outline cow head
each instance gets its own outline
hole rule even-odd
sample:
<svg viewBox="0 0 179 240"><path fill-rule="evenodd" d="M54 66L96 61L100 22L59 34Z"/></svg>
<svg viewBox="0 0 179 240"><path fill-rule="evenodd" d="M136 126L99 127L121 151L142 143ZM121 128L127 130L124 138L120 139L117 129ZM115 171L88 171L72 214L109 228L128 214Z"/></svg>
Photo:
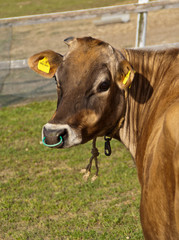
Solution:
<svg viewBox="0 0 179 240"><path fill-rule="evenodd" d="M53 145L59 142L60 135L64 141L57 147L64 148L84 143L98 136L102 136L107 135L112 132L116 125L125 113L125 91L131 83L134 77L134 72L130 64L126 61L121 53L113 48L108 44L102 41L88 37L84 38L69 38L64 41L69 47L67 54L63 56L59 54L49 50L36 54L29 58L28 62L30 67L39 74L48 78L56 77L57 83L57 90L58 96L57 109L49 122L43 126L42 132L42 136L45 137L45 143Z"/></svg>

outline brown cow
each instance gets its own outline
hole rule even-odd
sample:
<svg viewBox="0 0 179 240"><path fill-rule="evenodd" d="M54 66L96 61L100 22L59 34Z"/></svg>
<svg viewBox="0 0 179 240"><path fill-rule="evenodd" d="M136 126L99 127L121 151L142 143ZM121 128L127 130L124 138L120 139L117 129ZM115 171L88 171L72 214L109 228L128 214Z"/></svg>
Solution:
<svg viewBox="0 0 179 240"><path fill-rule="evenodd" d="M124 49L116 50L108 44L102 41L88 37L83 38L68 38L65 41L69 47L68 53L64 56L49 50L36 54L29 59L29 66L35 71L45 77L50 78L55 75L57 80L58 102L56 111L52 118L43 128L43 135L46 143L59 148L64 148L84 143L99 136L111 136L123 142L125 146L129 149L135 161L137 167L139 180L141 185L141 203L140 210L142 227L145 239L156 240L175 240L179 239L179 49L172 49L159 51Z"/></svg>

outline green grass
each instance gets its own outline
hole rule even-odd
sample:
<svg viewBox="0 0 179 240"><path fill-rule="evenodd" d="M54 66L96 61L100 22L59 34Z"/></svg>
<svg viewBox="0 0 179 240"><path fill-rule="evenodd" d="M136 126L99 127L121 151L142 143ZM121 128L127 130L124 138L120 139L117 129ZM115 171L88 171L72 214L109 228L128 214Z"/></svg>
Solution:
<svg viewBox="0 0 179 240"><path fill-rule="evenodd" d="M11 17L36 14L45 13L64 11L68 11L87 8L99 7L117 4L121 4L128 3L133 1L134 3L134 0L102 0L98 1L94 0L45 0L37 0L39 1L33 0L0 0L0 18Z"/></svg>
<svg viewBox="0 0 179 240"><path fill-rule="evenodd" d="M129 153L118 141L112 140L112 153L111 157L106 157L103 153L103 139L99 139L97 144L101 153L100 158L100 169L99 176L95 182L91 183L90 178L86 183L83 179L80 170L86 166L90 157L91 143L63 150L51 149L45 147L40 144L41 136L41 127L51 116L55 108L56 103L52 101L44 101L46 102L34 103L19 107L8 107L0 110L0 153L1 157L0 164L0 239L3 240L20 240L31 239L35 240L46 239L52 240L59 239L121 239L143 239L142 234L139 217L139 208L140 190L137 178L136 169ZM94 167L91 175L95 173Z"/></svg>

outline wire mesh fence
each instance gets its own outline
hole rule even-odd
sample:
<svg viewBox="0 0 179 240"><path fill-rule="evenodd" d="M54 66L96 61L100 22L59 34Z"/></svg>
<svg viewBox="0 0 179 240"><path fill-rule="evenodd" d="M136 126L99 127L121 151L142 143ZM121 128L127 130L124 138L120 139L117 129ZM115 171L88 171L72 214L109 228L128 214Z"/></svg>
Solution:
<svg viewBox="0 0 179 240"><path fill-rule="evenodd" d="M4 75L0 74L1 82L1 90L0 98L1 106L5 106L15 104L22 103L26 102L30 100L35 100L45 97L49 97L47 98L54 97L56 94L56 90L54 81L46 79L45 80L34 73L29 69L27 68L23 68L25 69L15 69L7 71ZM5 71L0 71L0 73L2 73Z"/></svg>
<svg viewBox="0 0 179 240"><path fill-rule="evenodd" d="M117 23L101 25L96 25L95 21L100 19L95 17L95 18L79 20L58 22L41 23L29 25L15 25L7 24L0 28L0 107L1 107L13 104L23 103L31 100L49 98L56 98L56 86L54 81L50 79L45 79L39 76L27 67L26 59L35 53L48 49L51 49L62 54L67 53L67 47L63 42L64 39L70 36L80 37L87 36L92 36L103 40L110 43L114 47L118 49L122 47L127 48L133 47L135 46L137 14L130 14L130 18L128 22L124 23ZM179 36L179 8L174 9L162 10L155 12L149 12L148 17L147 34L146 45L158 45L178 42ZM25 60L23 68L14 67L14 61L19 60L23 61Z"/></svg>
<svg viewBox="0 0 179 240"><path fill-rule="evenodd" d="M119 24L100 26L96 26L92 20L75 21L71 22L68 21L59 23L58 22L23 26L9 26L4 28L0 28L0 31L4 33L0 37L0 47L1 45L0 54L0 107L12 104L23 103L27 101L46 97L56 97L56 88L54 80L45 79L33 72L28 67L24 68L14 68L14 63L17 63L17 60L23 60L38 52L49 49L65 54L67 51L67 46L62 42L66 37L73 36L81 37L86 36L91 36L102 39L112 44L113 46L118 47L121 45L131 47L135 45L135 28L133 31L133 18L127 27L131 29L130 34L130 41L126 41L127 37L124 33L118 45L118 38L120 30L125 33L124 25L120 29ZM112 29L113 34L110 33Z"/></svg>

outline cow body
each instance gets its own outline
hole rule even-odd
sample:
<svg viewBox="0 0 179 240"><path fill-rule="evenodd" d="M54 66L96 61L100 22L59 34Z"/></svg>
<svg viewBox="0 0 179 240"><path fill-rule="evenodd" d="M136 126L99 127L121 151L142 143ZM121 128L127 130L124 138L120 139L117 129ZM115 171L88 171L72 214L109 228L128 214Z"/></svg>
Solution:
<svg viewBox="0 0 179 240"><path fill-rule="evenodd" d="M141 186L141 204L140 208L142 228L144 233L145 239L159 240L179 239L179 49L172 49L160 51L133 50L125 49L116 50L106 43L92 38L87 38L77 39L71 38L66 41L69 46L69 52L64 56L48 51L43 52L35 55L30 58L29 63L30 67L40 74L46 77L51 77L55 74L57 79L58 101L56 112L50 121L43 128L43 138L45 135L47 143L52 144L58 142L59 135L63 137L63 143L57 147L61 148L69 147L86 142L96 137L107 135L111 136L123 142L132 154L137 167L138 175ZM51 66L50 73L45 73L37 68L37 63L46 56Z"/></svg>
<svg viewBox="0 0 179 240"><path fill-rule="evenodd" d="M139 51L127 51L126 56L136 71L137 73L132 85L128 99L128 108L125 119L124 126L120 131L120 137L125 144L130 149L135 159L139 178L141 185L141 220L145 238L148 239L179 239L179 188L178 182L179 178L179 87L179 50L173 49L159 52ZM145 79L149 80L149 84L145 83Z"/></svg>

